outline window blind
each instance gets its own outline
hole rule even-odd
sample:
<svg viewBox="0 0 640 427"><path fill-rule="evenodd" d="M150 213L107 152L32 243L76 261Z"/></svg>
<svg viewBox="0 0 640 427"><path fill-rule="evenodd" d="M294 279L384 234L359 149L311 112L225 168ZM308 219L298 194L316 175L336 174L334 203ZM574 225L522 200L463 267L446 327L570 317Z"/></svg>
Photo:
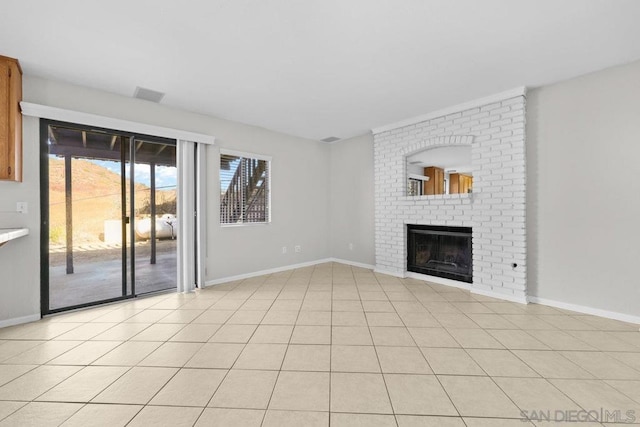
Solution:
<svg viewBox="0 0 640 427"><path fill-rule="evenodd" d="M251 157L220 153L220 224L269 223L269 177L270 161Z"/></svg>

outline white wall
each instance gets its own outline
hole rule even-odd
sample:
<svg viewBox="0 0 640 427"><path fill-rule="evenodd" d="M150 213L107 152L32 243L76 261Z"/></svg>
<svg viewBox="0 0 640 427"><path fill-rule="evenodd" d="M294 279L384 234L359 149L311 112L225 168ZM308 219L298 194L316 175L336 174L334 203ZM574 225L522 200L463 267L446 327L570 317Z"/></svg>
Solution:
<svg viewBox="0 0 640 427"><path fill-rule="evenodd" d="M214 197L219 191L219 149L210 163L216 166L210 169L209 177L211 198L208 205L211 219L209 227L209 250L207 278L211 280L249 273L262 270L323 259L330 257L329 240L329 180L327 174L329 167L329 147L325 144L240 125L234 125L234 128L216 129L217 146L226 148L273 156L271 167L271 177L272 223L265 225L219 227L219 199ZM293 248L297 245L301 246L302 252L296 254ZM287 246L287 254L282 254L283 246Z"/></svg>
<svg viewBox="0 0 640 427"><path fill-rule="evenodd" d="M156 104L64 83L26 76L23 81L24 101L133 121L209 134L216 136L216 146L208 152L210 222L208 226L209 249L206 279L211 280L299 263L324 259L330 256L329 243L329 145L242 124L170 108ZM29 213L25 215L0 213L0 227L27 226L31 229L31 235L0 248L0 322L38 314L40 293L39 256L39 128L37 119L24 118L24 183L0 183L0 210L14 209L16 201L29 201ZM219 224L219 185L218 181L219 151L220 147L272 156L272 224L246 227L221 228ZM302 253L294 253L293 244L302 246ZM288 253L283 255L281 246L288 246Z"/></svg>
<svg viewBox="0 0 640 427"><path fill-rule="evenodd" d="M329 173L331 194L330 203L331 253L333 257L343 260L370 265L375 265L374 244L374 182L373 159L373 137L370 133L361 136L338 142L330 146L330 168ZM353 244L353 250L349 249L349 244Z"/></svg>
<svg viewBox="0 0 640 427"><path fill-rule="evenodd" d="M27 76L24 80L25 101L215 135L218 143L209 153L210 207L208 280L330 257L374 265L373 139L370 134L327 145L253 127L89 89ZM636 223L640 217L640 183L638 177L640 154L640 61L530 91L527 97L527 234L528 293L538 298L640 316L640 293L636 269L640 259L639 234ZM14 210L16 201L28 201L29 214L0 213L0 227L29 226L31 235L0 247L0 322L39 314L39 132L37 119L24 118L24 183L0 182L0 211ZM221 147L273 156L273 224L223 229L217 224L218 154ZM299 244L304 251L296 255L292 247ZM287 255L281 255L282 245L289 248Z"/></svg>
<svg viewBox="0 0 640 427"><path fill-rule="evenodd" d="M545 299L636 316L640 316L640 230L638 226L640 219L640 61L530 91L527 98L528 226L529 262L528 287L530 295Z"/></svg>
<svg viewBox="0 0 640 427"><path fill-rule="evenodd" d="M39 317L40 307L39 265L40 229L39 198L39 156L38 145L39 137L38 120L33 118L23 117L24 141L35 141L23 146L23 183L0 181L0 228L27 227L30 231L29 235L9 242L0 249L0 326L5 326L7 319L16 319L13 323L20 321L34 320ZM15 210L17 201L28 202L28 214L8 213Z"/></svg>

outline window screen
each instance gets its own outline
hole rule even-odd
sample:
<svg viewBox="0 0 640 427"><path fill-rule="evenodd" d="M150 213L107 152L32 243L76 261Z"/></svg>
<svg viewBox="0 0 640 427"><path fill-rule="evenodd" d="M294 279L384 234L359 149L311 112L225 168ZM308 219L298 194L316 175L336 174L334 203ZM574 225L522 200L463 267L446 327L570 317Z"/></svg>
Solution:
<svg viewBox="0 0 640 427"><path fill-rule="evenodd" d="M221 153L220 164L220 183L221 187L220 202L220 224L269 223L269 177L270 161L242 156Z"/></svg>

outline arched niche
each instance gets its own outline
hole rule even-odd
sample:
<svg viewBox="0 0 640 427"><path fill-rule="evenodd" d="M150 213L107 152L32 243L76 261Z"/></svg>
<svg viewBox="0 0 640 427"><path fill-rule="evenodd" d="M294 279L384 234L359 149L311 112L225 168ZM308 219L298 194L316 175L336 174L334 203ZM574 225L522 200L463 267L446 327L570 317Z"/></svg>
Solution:
<svg viewBox="0 0 640 427"><path fill-rule="evenodd" d="M430 196L434 195L471 193L473 188L472 142L473 136L450 136L431 139L407 148L405 158L406 196Z"/></svg>

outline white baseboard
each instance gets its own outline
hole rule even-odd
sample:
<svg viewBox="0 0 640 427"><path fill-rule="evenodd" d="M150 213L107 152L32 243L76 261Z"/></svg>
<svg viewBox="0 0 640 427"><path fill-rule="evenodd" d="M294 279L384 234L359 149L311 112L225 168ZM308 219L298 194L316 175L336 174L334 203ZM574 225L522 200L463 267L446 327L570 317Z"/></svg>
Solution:
<svg viewBox="0 0 640 427"><path fill-rule="evenodd" d="M352 261L338 258L328 258L333 262L353 266L366 269L374 270L375 266L373 265L362 263Z"/></svg>
<svg viewBox="0 0 640 427"><path fill-rule="evenodd" d="M374 269L373 265L366 264L347 260L336 258L325 258L325 259L290 265L269 269L233 276L212 280L205 282L205 286L210 286L259 276L269 274L317 265L330 262L334 262L366 269Z"/></svg>
<svg viewBox="0 0 640 427"><path fill-rule="evenodd" d="M471 289L471 284L450 279L418 273L412 272L407 272L406 277L438 284L453 287L467 290Z"/></svg>
<svg viewBox="0 0 640 427"><path fill-rule="evenodd" d="M286 271L294 269L307 267L330 262L333 262L334 258L327 258L319 260L296 264L279 267L270 269L262 270L244 274L216 279L205 282L205 287L211 286L234 281L270 274Z"/></svg>
<svg viewBox="0 0 640 427"><path fill-rule="evenodd" d="M376 273L384 274L400 278L408 277L444 285L468 290L472 293L499 299L523 304L534 303L602 317L636 324L640 324L640 316L636 316L578 305L532 296L516 296L474 288L469 284L448 279L411 272L400 273L377 268L372 265L335 258L327 258L319 260L285 266L207 281L205 286L211 286L228 282L269 274L331 262L344 264L372 270ZM0 327L4 327L39 320L41 315L34 315L0 321Z"/></svg>
<svg viewBox="0 0 640 427"><path fill-rule="evenodd" d="M449 286L461 289L468 290L472 293L518 303L527 304L528 301L526 296L521 297L495 292L473 288L472 284L467 283L445 278L412 272L405 272L404 274L400 274L393 272L385 271L377 268L373 270L378 273L385 274L397 277L403 278L407 277L434 283L442 285Z"/></svg>
<svg viewBox="0 0 640 427"><path fill-rule="evenodd" d="M373 270L376 273L383 274L395 277L401 278L405 278L407 276L403 273L401 273L390 271L389 271L375 267Z"/></svg>
<svg viewBox="0 0 640 427"><path fill-rule="evenodd" d="M640 316L637 316L605 310L579 305L557 301L533 296L529 296L530 302L576 312L586 314L602 317L625 322L637 324L640 324Z"/></svg>
<svg viewBox="0 0 640 427"><path fill-rule="evenodd" d="M15 318L3 320L0 321L0 328L26 323L37 321L41 319L40 313L36 314L25 316Z"/></svg>
<svg viewBox="0 0 640 427"><path fill-rule="evenodd" d="M471 287L470 290L472 294L476 294L494 298L527 305L530 301L530 297L524 296L509 295L507 294L480 289L475 288Z"/></svg>

